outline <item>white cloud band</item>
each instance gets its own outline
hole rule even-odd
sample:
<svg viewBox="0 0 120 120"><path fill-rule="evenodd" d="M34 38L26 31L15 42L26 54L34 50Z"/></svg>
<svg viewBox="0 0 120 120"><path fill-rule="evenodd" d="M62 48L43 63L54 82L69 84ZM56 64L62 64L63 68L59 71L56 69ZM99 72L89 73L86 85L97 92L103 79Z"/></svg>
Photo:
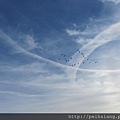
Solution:
<svg viewBox="0 0 120 120"><path fill-rule="evenodd" d="M116 4L120 3L120 0L101 0L102 2L109 1L114 2Z"/></svg>

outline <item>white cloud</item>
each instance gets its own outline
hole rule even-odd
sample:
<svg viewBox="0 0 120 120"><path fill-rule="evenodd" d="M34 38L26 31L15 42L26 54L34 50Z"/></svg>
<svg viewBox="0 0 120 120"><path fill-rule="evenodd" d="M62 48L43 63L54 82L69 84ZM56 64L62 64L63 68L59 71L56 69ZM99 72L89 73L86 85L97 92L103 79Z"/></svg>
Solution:
<svg viewBox="0 0 120 120"><path fill-rule="evenodd" d="M35 41L35 40L32 36L28 35L26 35L25 43L26 43L28 51L29 50L31 50L38 47L36 46L38 45Z"/></svg>
<svg viewBox="0 0 120 120"><path fill-rule="evenodd" d="M103 2L107 1L111 1L117 4L120 3L120 0L100 0Z"/></svg>
<svg viewBox="0 0 120 120"><path fill-rule="evenodd" d="M40 60L50 63L54 65L56 65L62 68L66 68L67 66L63 64L58 63L48 59L42 57L36 54L30 52L26 50L20 46L15 42L13 41L15 40L13 40L6 34L1 30L0 31L0 37L6 41L7 41L7 43L11 45L11 47L12 45L14 49L15 48L18 52L23 53L27 55L37 59Z"/></svg>
<svg viewBox="0 0 120 120"><path fill-rule="evenodd" d="M76 29L78 26L77 27L76 23L71 23Z"/></svg>
<svg viewBox="0 0 120 120"><path fill-rule="evenodd" d="M9 94L22 97L44 97L46 95L41 95L29 94L22 93L13 91L0 91L0 94Z"/></svg>
<svg viewBox="0 0 120 120"><path fill-rule="evenodd" d="M74 29L75 30L66 29L66 31L70 37L71 36L82 35L91 35L89 34L94 33L94 34L98 31L92 31L94 30L90 31L92 30L86 30L82 31Z"/></svg>
<svg viewBox="0 0 120 120"><path fill-rule="evenodd" d="M31 84L30 88L37 90L35 91L45 90L49 91L49 92L43 95L39 95L39 93L35 95L36 94L22 94L18 92L15 93L10 91L0 91L1 94L4 94L8 96L15 95L14 97L19 99L21 96L23 101L21 106L21 104L17 104L22 100L16 102L18 103L15 105L9 109L8 112L12 112L10 111L17 112L15 111L22 112L58 112L56 113L65 112L102 112L113 112L113 111L114 108L114 113L115 111L119 111L119 101L116 100L119 99L119 96L117 96L117 93L115 93L114 89L111 88L115 87L112 83L109 82L105 84L105 86L99 86L95 84L94 84L90 86L87 85L83 86L80 84L81 85L62 84L63 85L58 84L58 85L53 84L52 86L41 86L40 84L36 84L39 86L37 87ZM111 108L113 108L113 109L108 109L108 107ZM1 112L4 109L0 109ZM29 97L30 98L32 99L29 100ZM26 90L29 91L29 89ZM27 101L27 103L24 102ZM41 100L43 99L44 101ZM112 93L111 91L112 89Z"/></svg>
<svg viewBox="0 0 120 120"><path fill-rule="evenodd" d="M77 44L78 43L84 45L88 43L91 39L85 39L80 37L74 40Z"/></svg>
<svg viewBox="0 0 120 120"><path fill-rule="evenodd" d="M46 73L50 72L47 70L46 71L44 67L47 65L44 63L40 63L42 62L38 63L40 62L34 62L34 63L22 65L23 66L14 67L4 66L2 67L1 65L2 71L16 72L26 72L29 73L27 72L32 73Z"/></svg>
<svg viewBox="0 0 120 120"><path fill-rule="evenodd" d="M69 36L77 35L81 34L81 32L77 30L74 30L66 29L66 33L67 32Z"/></svg>
<svg viewBox="0 0 120 120"><path fill-rule="evenodd" d="M120 36L120 22L116 23L112 25L104 31L100 33L92 40L87 44L83 46L80 50L82 52L86 55L86 57L90 55L96 48L102 45L107 43L108 42L115 40ZM84 59L82 56L81 57L77 51L72 57L73 59L68 63L71 64L78 63L79 61L79 65L75 66L78 67L79 68L81 64ZM74 77L72 77L75 81L76 77L76 74L78 69L76 67L76 70L74 71L69 69L65 72L69 72L67 73L70 74Z"/></svg>
<svg viewBox="0 0 120 120"><path fill-rule="evenodd" d="M66 29L67 34L70 36L85 36L83 37L88 39L88 37L91 38L89 37L93 38L94 37L101 32L108 28L111 24L110 20L109 22L107 18L95 19L90 17L89 19L89 23L87 23L85 29L83 30L78 29L81 27L79 26L77 26L75 27L76 24L74 22L73 26L76 28L70 29Z"/></svg>

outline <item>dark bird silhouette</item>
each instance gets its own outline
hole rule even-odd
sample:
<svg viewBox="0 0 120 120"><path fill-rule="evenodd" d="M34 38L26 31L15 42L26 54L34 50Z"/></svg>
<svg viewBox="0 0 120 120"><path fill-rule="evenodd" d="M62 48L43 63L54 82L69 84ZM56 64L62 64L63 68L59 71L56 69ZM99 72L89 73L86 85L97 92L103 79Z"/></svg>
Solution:
<svg viewBox="0 0 120 120"><path fill-rule="evenodd" d="M64 56L65 58L65 55Z"/></svg>
<svg viewBox="0 0 120 120"><path fill-rule="evenodd" d="M63 55L62 53L61 56Z"/></svg>
<svg viewBox="0 0 120 120"><path fill-rule="evenodd" d="M87 60L89 60L88 58Z"/></svg>
<svg viewBox="0 0 120 120"><path fill-rule="evenodd" d="M97 62L98 61L94 62L97 63Z"/></svg>
<svg viewBox="0 0 120 120"><path fill-rule="evenodd" d="M71 57L71 59L72 59L72 58Z"/></svg>
<svg viewBox="0 0 120 120"><path fill-rule="evenodd" d="M84 54L82 53L80 54L84 56Z"/></svg>
<svg viewBox="0 0 120 120"><path fill-rule="evenodd" d="M84 61L83 64L85 63Z"/></svg>

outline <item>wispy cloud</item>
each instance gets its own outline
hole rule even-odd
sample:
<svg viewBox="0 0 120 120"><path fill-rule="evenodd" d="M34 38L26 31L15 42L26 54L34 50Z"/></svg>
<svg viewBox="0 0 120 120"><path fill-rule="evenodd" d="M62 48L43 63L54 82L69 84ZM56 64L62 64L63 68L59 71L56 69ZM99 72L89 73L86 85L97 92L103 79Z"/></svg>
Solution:
<svg viewBox="0 0 120 120"><path fill-rule="evenodd" d="M64 112L98 112L112 112L119 111L120 109L119 95L120 89L119 81L120 77L120 71L119 67L114 67L115 69L108 67L101 67L105 65L109 67L111 63L117 66L119 64L112 61L119 60L119 53L114 55L115 59L112 59L114 53L119 47L119 45L115 46L117 48L113 51L106 52L114 46L112 45L108 48L106 44L120 39L120 22L113 23L108 20L101 20L102 18L94 21L94 18L90 18L90 23L86 24L86 27L82 32L79 28L78 24L73 22L72 26L75 28L67 29L65 30L69 37L74 38L74 42L78 43L77 50L79 45L80 44L84 45L78 49L85 54L85 59L77 52L71 56L72 58L70 62L62 64L51 60L41 56L36 52L39 47L40 43L35 39L34 35L25 34L19 38L14 39L14 35L9 35L4 32L0 29L0 40L4 41L15 50L15 54L12 54L12 57L24 56L27 63L22 62L16 58L20 64L15 63L15 65L11 64L1 64L0 71L0 95L1 101L0 108L0 112L59 112L57 113ZM85 64L83 66L82 62L88 57L90 57L95 60L98 60L98 57L102 59L96 66L92 64L91 65ZM45 43L48 48L45 50L49 49L49 43L51 47L56 45L55 42L59 42L57 39L54 43L51 38L43 42ZM80 63L74 66L69 66L69 64L79 63ZM63 48L68 46L73 43L70 41L71 43L66 44ZM108 55L112 60L108 64ZM105 49L101 48L102 45L105 45ZM59 46L57 43L56 49L57 51ZM66 47L62 52L64 53L67 49ZM31 57L31 61L27 60ZM63 45L64 43L65 37L63 40ZM50 50L52 51L57 53L56 51ZM105 54L102 56L103 52ZM118 43L117 41L115 45Z"/></svg>
<svg viewBox="0 0 120 120"><path fill-rule="evenodd" d="M81 34L81 32L76 30L74 30L66 29L66 33L67 32L69 36L77 35Z"/></svg>
<svg viewBox="0 0 120 120"><path fill-rule="evenodd" d="M100 0L103 2L107 1L111 1L117 4L120 3L120 0Z"/></svg>
<svg viewBox="0 0 120 120"><path fill-rule="evenodd" d="M99 34L92 40L87 44L83 46L80 50L82 52L86 55L86 57L88 56L98 47L109 42L117 39L120 35L120 22L116 23L112 25L107 29ZM79 65L76 66L79 67L80 67L81 64L84 59L82 56L80 56L78 52L76 53L72 56L73 59L68 63L71 64L78 63L79 61ZM76 77L77 68L74 72L70 70L70 69L67 71L69 71L68 73L71 71L71 74L73 74L73 79L77 78Z"/></svg>
<svg viewBox="0 0 120 120"><path fill-rule="evenodd" d="M43 97L47 95L40 95L30 94L26 94L18 92L12 91L0 91L0 94L11 94L16 96L25 97Z"/></svg>
<svg viewBox="0 0 120 120"><path fill-rule="evenodd" d="M26 35L26 40L25 41L28 46L27 49L29 50L33 50L31 49L37 48L38 44L36 43L34 38L32 36L28 35Z"/></svg>
<svg viewBox="0 0 120 120"><path fill-rule="evenodd" d="M7 67L6 70L8 70L10 72L27 72L38 73L42 73L46 72L46 73L50 71L45 70L45 68L46 64L44 63L34 62L34 63L22 65L23 66L13 67ZM3 70L4 70L4 69L3 68Z"/></svg>
<svg viewBox="0 0 120 120"><path fill-rule="evenodd" d="M90 35L92 33L96 34L97 31L92 30L94 31L88 30L90 28L87 28L87 30L82 31L74 29L73 30L67 29L66 28L66 32L67 32L69 36L75 36L82 35L82 36L86 35Z"/></svg>
<svg viewBox="0 0 120 120"><path fill-rule="evenodd" d="M77 43L84 45L88 43L91 39L85 39L81 37L78 38L73 40L74 41Z"/></svg>
<svg viewBox="0 0 120 120"><path fill-rule="evenodd" d="M12 39L1 30L0 31L0 37L6 41L18 51L18 52L23 53L34 58L45 61L58 66L65 68L67 66L62 64L61 64L48 59L42 57L36 54L30 52L26 50L13 41Z"/></svg>

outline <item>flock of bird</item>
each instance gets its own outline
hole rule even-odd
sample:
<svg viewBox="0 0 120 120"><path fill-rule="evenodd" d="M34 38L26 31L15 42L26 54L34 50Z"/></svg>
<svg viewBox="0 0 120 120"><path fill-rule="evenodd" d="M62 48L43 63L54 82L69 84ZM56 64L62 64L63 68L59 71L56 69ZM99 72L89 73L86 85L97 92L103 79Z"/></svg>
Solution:
<svg viewBox="0 0 120 120"><path fill-rule="evenodd" d="M72 57L68 59L67 59L66 55L62 53L60 58L58 58L59 61L63 59L65 62L69 62L72 58L73 59ZM82 55L83 58L86 58L84 54L85 53L82 53L78 48L77 52ZM78 64L79 66L80 63L79 62L71 65L68 66L76 66ZM88 59L90 58L85 59L89 62L90 65L91 61ZM85 60L81 63L85 64L86 63ZM98 61L93 62L96 64L97 62Z"/></svg>

